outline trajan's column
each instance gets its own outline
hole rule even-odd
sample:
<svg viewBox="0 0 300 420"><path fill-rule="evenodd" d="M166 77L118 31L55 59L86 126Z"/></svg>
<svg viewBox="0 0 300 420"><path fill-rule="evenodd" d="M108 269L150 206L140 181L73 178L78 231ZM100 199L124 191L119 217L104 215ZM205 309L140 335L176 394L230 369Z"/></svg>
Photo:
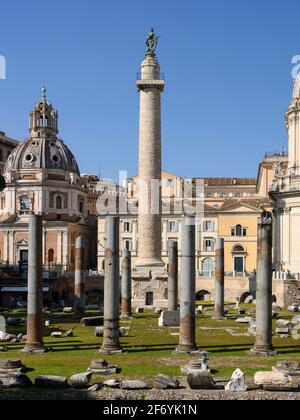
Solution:
<svg viewBox="0 0 300 420"><path fill-rule="evenodd" d="M146 40L147 50L146 55L141 65L141 74L137 81L137 88L140 93L140 121L139 144L139 208L138 218L139 240L138 259L136 263L136 267L155 267L164 266L161 256L161 188L160 188L161 174L161 93L164 89L164 82L161 77L160 72L160 66L155 54L155 50L158 42L158 38L155 34L152 28Z"/></svg>

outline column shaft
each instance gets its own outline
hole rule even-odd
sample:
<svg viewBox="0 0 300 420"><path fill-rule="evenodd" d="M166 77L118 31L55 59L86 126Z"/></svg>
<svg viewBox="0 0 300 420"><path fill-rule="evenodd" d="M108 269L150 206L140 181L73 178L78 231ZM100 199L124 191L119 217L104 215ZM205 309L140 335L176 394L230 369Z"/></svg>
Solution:
<svg viewBox="0 0 300 420"><path fill-rule="evenodd" d="M82 235L76 238L75 251L75 277L74 300L74 309L76 313L83 313L85 308L85 276L84 272L85 268L85 239Z"/></svg>
<svg viewBox="0 0 300 420"><path fill-rule="evenodd" d="M215 311L214 318L219 320L224 318L224 238L217 238L216 243L216 256L215 279Z"/></svg>
<svg viewBox="0 0 300 420"><path fill-rule="evenodd" d="M256 306L256 340L255 345L252 351L255 353L260 353L272 355L274 353L272 343L272 220L270 215L268 216L263 215L258 224L257 264L257 269L256 273L257 277Z"/></svg>
<svg viewBox="0 0 300 420"><path fill-rule="evenodd" d="M106 238L105 261L104 299L104 337L102 347L100 350L101 353L113 353L122 351L119 340L119 326L120 304L120 280L119 257L119 218L114 216L109 216L106 220Z"/></svg>
<svg viewBox="0 0 300 420"><path fill-rule="evenodd" d="M139 141L139 212L138 216L139 232L139 251L138 260L135 266L164 266L161 256L161 188L160 184L161 178L161 91L163 91L164 83L160 78L160 66L154 54L150 53L146 55L141 67L141 79L137 83L138 90L140 91L140 118Z"/></svg>
<svg viewBox="0 0 300 420"><path fill-rule="evenodd" d="M43 250L42 245L42 216L38 215L31 215L29 221L29 243L28 266L28 298L27 321L27 341L23 352L29 352L31 353L45 351L43 344L43 322L42 305L43 291L42 268L42 254Z"/></svg>
<svg viewBox="0 0 300 420"><path fill-rule="evenodd" d="M177 310L178 306L178 246L176 241L170 241L168 253L169 253L168 277L168 310L173 311Z"/></svg>
<svg viewBox="0 0 300 420"><path fill-rule="evenodd" d="M195 284L196 280L195 263L195 219L192 217L184 217L182 221L182 235L181 250L182 254L181 261L181 274L180 279L181 283L180 300L180 336L179 345L177 349L177 353L189 353L196 351L195 328Z"/></svg>
<svg viewBox="0 0 300 420"><path fill-rule="evenodd" d="M131 317L132 313L131 304L131 252L126 249L123 252L123 258L121 270L122 283L121 296L121 317Z"/></svg>

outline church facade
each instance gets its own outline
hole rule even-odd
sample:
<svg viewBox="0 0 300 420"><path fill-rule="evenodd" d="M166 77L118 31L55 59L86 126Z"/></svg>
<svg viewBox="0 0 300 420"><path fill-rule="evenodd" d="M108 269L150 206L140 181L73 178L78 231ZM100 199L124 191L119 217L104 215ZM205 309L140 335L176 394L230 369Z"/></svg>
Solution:
<svg viewBox="0 0 300 420"><path fill-rule="evenodd" d="M89 213L89 190L86 178L81 177L75 157L67 146L58 136L58 113L46 99L46 89L43 89L41 100L36 103L29 117L29 136L14 149L9 155L3 171L6 182L6 189L0 194L0 260L3 265L19 266L21 276L26 275L28 255L28 220L31 213L43 215L43 263L47 270L58 270L62 273L74 270L75 240L78 235L84 235L87 243L86 262L87 267L95 266L96 240L94 233L96 219Z"/></svg>
<svg viewBox="0 0 300 420"><path fill-rule="evenodd" d="M300 273L300 196L300 79L299 75L294 84L292 99L290 104L286 113L286 125L288 134L289 150L288 164L287 167L280 160L274 168L275 176L270 191L270 196L272 200L274 208L274 259L277 270L287 272L292 277Z"/></svg>

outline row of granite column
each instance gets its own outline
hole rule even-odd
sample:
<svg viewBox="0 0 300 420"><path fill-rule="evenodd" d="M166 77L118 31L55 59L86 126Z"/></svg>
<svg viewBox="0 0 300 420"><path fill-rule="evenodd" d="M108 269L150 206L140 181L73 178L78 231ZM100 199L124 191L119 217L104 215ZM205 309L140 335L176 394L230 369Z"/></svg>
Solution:
<svg viewBox="0 0 300 420"><path fill-rule="evenodd" d="M196 292L195 245L195 219L191 217L184 217L182 221L181 264L181 286L178 294L178 251L177 242L170 240L169 249L168 280L168 311L175 311L178 307L178 295L180 295L180 327L179 344L175 352L182 354L197 352L196 336L195 296ZM131 254L129 250L124 250L121 271L122 284L120 294L119 237L119 218L109 216L106 222L105 274L104 287L104 338L100 352L112 354L122 352L119 337L120 301L121 299L121 318L130 317L132 313L131 306ZM258 224L257 275L256 320L256 341L252 352L270 355L274 354L272 343L272 218L270 213L263 212ZM43 293L42 274L42 215L31 215L29 221L28 291L27 339L25 348L21 352L34 354L46 351L43 341L42 297ZM76 240L75 253L75 274L74 307L75 312L79 314L84 313L85 297L85 283L84 272L85 262L85 241L83 236L79 236ZM215 304L214 319L219 320L225 319L224 306L224 239L218 238L216 242L215 293Z"/></svg>

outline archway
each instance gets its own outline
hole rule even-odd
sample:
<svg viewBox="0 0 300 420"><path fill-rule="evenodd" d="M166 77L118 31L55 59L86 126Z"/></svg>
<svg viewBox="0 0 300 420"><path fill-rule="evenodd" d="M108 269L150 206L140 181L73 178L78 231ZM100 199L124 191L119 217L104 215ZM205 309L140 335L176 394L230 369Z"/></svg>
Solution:
<svg viewBox="0 0 300 420"><path fill-rule="evenodd" d="M201 290L196 293L196 300L201 301L210 301L211 299L211 293L209 291L205 290Z"/></svg>
<svg viewBox="0 0 300 420"><path fill-rule="evenodd" d="M254 298L252 294L250 292L246 292L242 294L240 298L240 303L253 303Z"/></svg>

